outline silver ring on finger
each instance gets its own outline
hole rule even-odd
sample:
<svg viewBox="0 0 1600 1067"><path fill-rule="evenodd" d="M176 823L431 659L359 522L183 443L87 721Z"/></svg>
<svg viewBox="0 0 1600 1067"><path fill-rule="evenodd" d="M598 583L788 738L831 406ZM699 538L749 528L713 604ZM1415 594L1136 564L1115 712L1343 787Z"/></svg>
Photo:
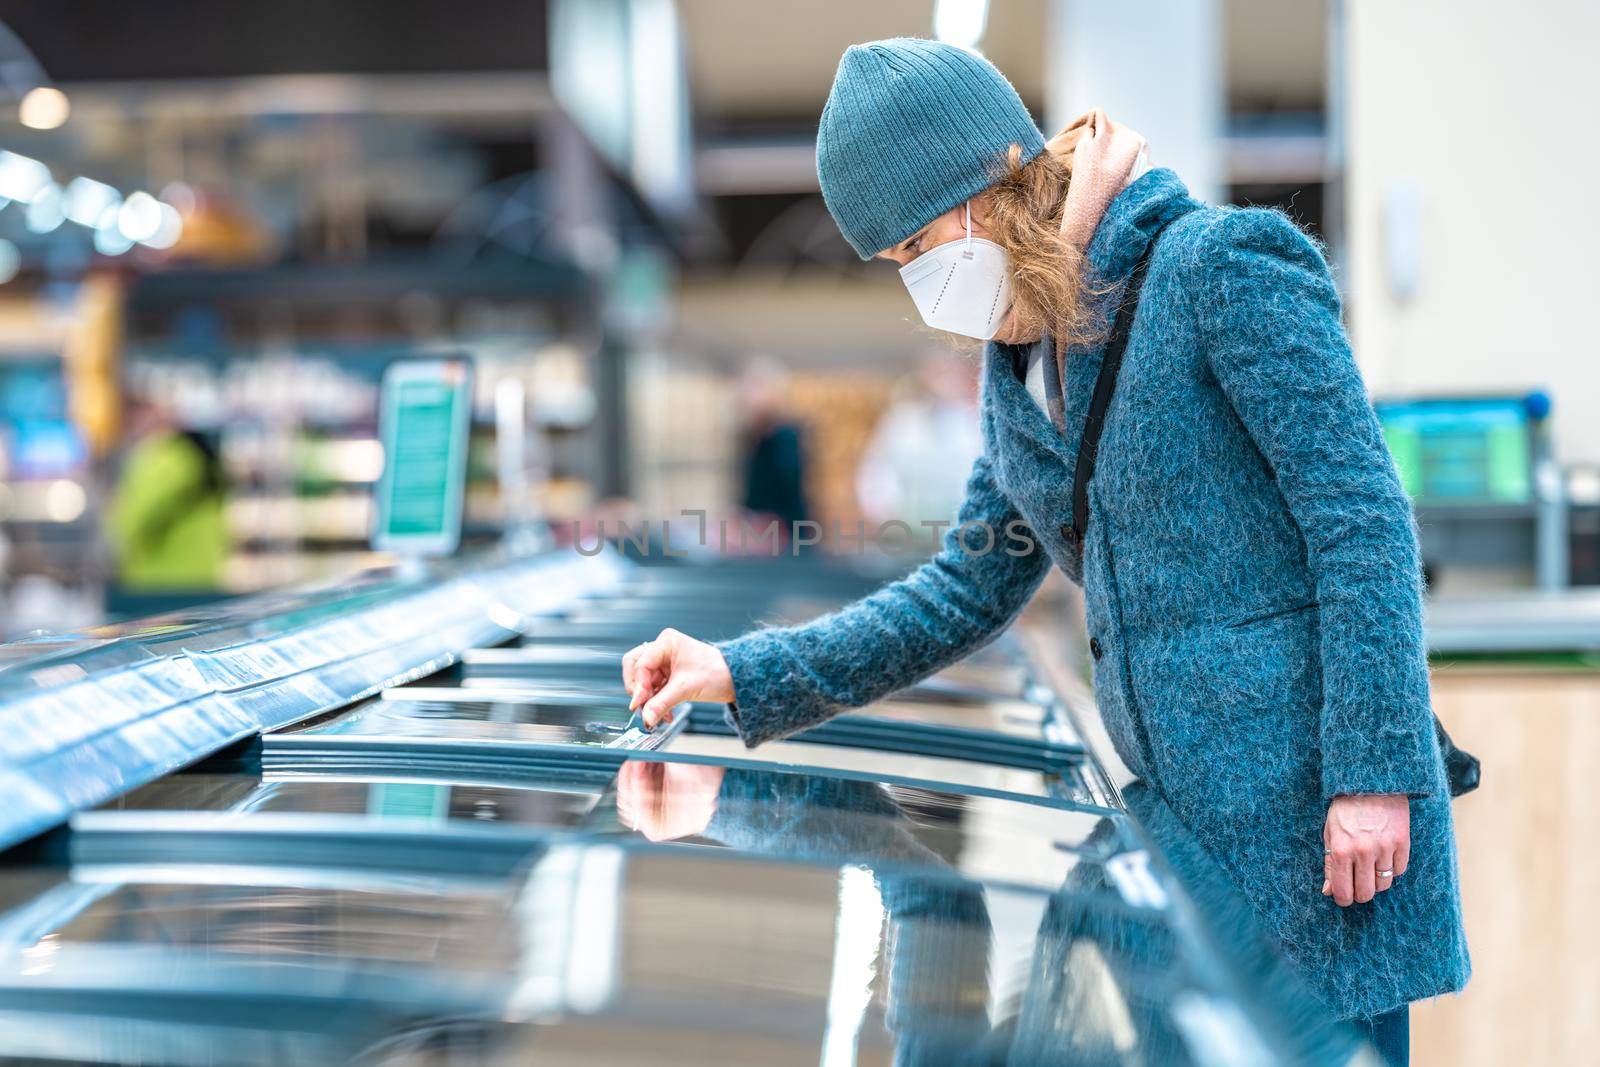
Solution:
<svg viewBox="0 0 1600 1067"><path fill-rule="evenodd" d="M1394 874L1393 869L1388 870L1380 870L1376 871L1376 877L1381 878L1392 878Z"/></svg>

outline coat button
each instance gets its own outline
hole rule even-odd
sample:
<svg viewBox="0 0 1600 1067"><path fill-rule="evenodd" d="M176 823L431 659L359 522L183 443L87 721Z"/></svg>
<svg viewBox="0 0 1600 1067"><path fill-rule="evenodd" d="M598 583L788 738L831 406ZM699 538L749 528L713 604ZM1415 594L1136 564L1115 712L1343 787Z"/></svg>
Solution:
<svg viewBox="0 0 1600 1067"><path fill-rule="evenodd" d="M1096 637L1091 637L1089 647L1092 657L1097 661L1101 659L1103 655L1103 647Z"/></svg>
<svg viewBox="0 0 1600 1067"><path fill-rule="evenodd" d="M1062 537L1069 546L1073 547L1077 547L1078 543L1078 535L1076 529L1071 523L1063 523L1060 528L1060 532Z"/></svg>

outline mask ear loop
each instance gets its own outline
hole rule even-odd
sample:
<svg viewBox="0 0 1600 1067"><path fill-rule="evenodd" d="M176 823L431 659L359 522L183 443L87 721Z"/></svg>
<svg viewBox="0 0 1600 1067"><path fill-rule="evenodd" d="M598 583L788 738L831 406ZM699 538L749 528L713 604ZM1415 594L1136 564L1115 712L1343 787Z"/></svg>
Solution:
<svg viewBox="0 0 1600 1067"><path fill-rule="evenodd" d="M970 197L965 203L965 216L966 238L964 252L965 257L970 258L973 238L972 231L970 204Z"/></svg>

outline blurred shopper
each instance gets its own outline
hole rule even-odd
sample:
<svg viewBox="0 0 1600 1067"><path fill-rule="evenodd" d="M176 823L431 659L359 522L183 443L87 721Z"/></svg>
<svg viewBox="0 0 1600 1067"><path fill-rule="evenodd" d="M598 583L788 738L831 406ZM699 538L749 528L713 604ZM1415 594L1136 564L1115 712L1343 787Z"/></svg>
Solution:
<svg viewBox="0 0 1600 1067"><path fill-rule="evenodd" d="M940 555L917 572L843 611L799 627L759 631L714 647L669 630L624 658L624 680L652 725L683 699L724 700L746 745L781 737L908 685L978 647L1012 622L1053 563L1084 585L1098 705L1120 756L1211 853L1332 1010L1363 1025L1392 1063L1406 1061L1408 1002L1462 988L1468 978L1446 773L1432 724L1413 518L1341 327L1338 294L1318 248L1279 212L1211 208L1192 199L1173 171L1146 168L1143 138L1094 111L1046 143L1006 79L973 52L902 38L847 50L819 126L817 163L826 204L859 255L895 261L926 323L989 341L983 365L983 457L974 464L961 517L1006 539L1024 528L1029 551L1004 551L952 530ZM1079 496L1080 440L1099 429L1094 479Z"/></svg>
<svg viewBox="0 0 1600 1067"><path fill-rule="evenodd" d="M953 522L965 497L966 474L983 451L978 417L976 380L971 363L955 352L943 351L926 355L912 393L893 402L880 419L860 463L856 492L865 520L874 525L900 519L915 530L925 529L921 523Z"/></svg>
<svg viewBox="0 0 1600 1067"><path fill-rule="evenodd" d="M230 547L223 512L223 476L215 448L203 434L182 428L159 404L137 404L130 421L132 444L123 466L110 515L110 536L117 560L118 591L113 608L160 607L163 599L186 603L215 593L221 583L222 569Z"/></svg>
<svg viewBox="0 0 1600 1067"><path fill-rule="evenodd" d="M738 385L737 395L742 423L744 466L743 506L753 517L780 519L785 544L794 531L796 523L809 519L802 430L787 414L788 377L784 370L772 360L759 358L746 365Z"/></svg>

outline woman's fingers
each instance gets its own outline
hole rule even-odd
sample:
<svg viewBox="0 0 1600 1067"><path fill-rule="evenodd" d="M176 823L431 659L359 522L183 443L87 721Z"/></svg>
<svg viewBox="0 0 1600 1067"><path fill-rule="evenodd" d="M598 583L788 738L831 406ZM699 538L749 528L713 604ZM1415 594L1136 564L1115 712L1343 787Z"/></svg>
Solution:
<svg viewBox="0 0 1600 1067"><path fill-rule="evenodd" d="M1353 890L1354 900L1358 903L1368 903L1373 899L1377 890L1375 874L1377 867L1375 855L1363 851L1356 856L1352 864L1353 874Z"/></svg>
<svg viewBox="0 0 1600 1067"><path fill-rule="evenodd" d="M1377 894L1393 887L1395 879L1404 874L1409 856L1410 798L1403 794L1352 794L1333 797L1324 827L1327 890L1341 907L1372 901Z"/></svg>
<svg viewBox="0 0 1600 1067"><path fill-rule="evenodd" d="M632 670L633 678L629 685L630 699L630 711L635 710L650 698L671 670L671 649L663 638L636 647Z"/></svg>
<svg viewBox="0 0 1600 1067"><path fill-rule="evenodd" d="M643 644L634 647L624 654L621 665L624 687L630 694L634 691L635 669L635 662L641 651L647 646Z"/></svg>
<svg viewBox="0 0 1600 1067"><path fill-rule="evenodd" d="M1375 870L1374 874L1376 891L1381 893L1392 887L1396 876L1396 860L1393 851L1380 853L1375 863Z"/></svg>
<svg viewBox="0 0 1600 1067"><path fill-rule="evenodd" d="M657 671L636 668L633 688L630 691L630 711L638 710L654 693L658 685Z"/></svg>
<svg viewBox="0 0 1600 1067"><path fill-rule="evenodd" d="M634 647L624 659L624 682L630 694L629 711L639 711L647 728L653 729L658 722L671 722L670 708L685 700L697 699L730 701L734 698L731 675L722 654L715 646L695 640L671 628L663 630L656 640Z"/></svg>
<svg viewBox="0 0 1600 1067"><path fill-rule="evenodd" d="M670 723L672 719L672 707L695 696L699 687L697 678L680 670L667 678L664 683L645 704L641 712L641 716L647 729L653 729L660 723Z"/></svg>
<svg viewBox="0 0 1600 1067"><path fill-rule="evenodd" d="M1330 888L1330 894L1341 908L1349 906L1354 902L1354 866L1349 857L1338 852L1326 855L1326 875Z"/></svg>

